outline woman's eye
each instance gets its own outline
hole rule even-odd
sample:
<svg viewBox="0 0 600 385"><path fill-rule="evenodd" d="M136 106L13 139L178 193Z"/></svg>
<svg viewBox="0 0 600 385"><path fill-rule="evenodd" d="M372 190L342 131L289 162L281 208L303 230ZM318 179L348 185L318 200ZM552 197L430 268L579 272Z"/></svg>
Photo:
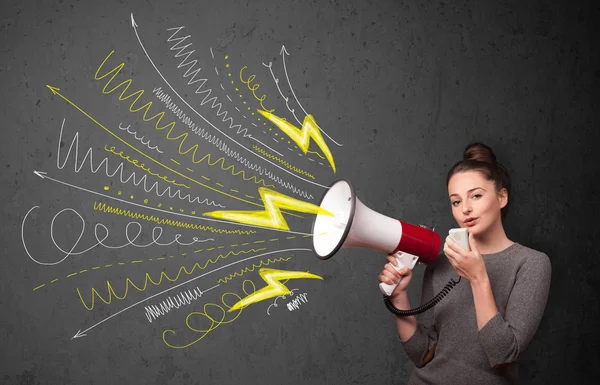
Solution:
<svg viewBox="0 0 600 385"><path fill-rule="evenodd" d="M452 205L455 206L455 203L459 203L459 201L454 201L453 200Z"/></svg>
<svg viewBox="0 0 600 385"><path fill-rule="evenodd" d="M483 195L479 194L476 194L472 197L480 197Z"/></svg>

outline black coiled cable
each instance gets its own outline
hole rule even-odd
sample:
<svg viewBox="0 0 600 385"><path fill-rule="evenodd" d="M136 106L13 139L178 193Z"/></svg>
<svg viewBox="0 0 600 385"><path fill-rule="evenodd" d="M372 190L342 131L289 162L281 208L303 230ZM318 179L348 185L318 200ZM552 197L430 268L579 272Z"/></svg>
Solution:
<svg viewBox="0 0 600 385"><path fill-rule="evenodd" d="M428 310L442 300L450 291L456 284L460 282L461 278L459 275L458 281L451 279L441 291L434 297L429 301L423 305L419 307L414 309L406 310L397 309L390 301L388 296L383 295L383 299L386 306L389 311L396 315L401 316L411 316L419 314L424 312Z"/></svg>

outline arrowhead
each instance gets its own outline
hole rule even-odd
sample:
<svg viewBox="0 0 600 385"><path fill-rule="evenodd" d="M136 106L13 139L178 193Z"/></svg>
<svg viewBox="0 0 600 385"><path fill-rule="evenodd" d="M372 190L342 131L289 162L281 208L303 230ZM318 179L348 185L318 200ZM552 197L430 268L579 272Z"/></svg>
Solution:
<svg viewBox="0 0 600 385"><path fill-rule="evenodd" d="M284 45L282 45L282 47L280 51L280 55L283 55L284 53L289 56L291 55L287 52L287 51Z"/></svg>
<svg viewBox="0 0 600 385"><path fill-rule="evenodd" d="M59 88L48 85L46 86L51 90L54 95L57 95L59 90L60 90Z"/></svg>
<svg viewBox="0 0 600 385"><path fill-rule="evenodd" d="M44 176L48 173L44 172L34 171L34 175L35 174L43 179L46 177Z"/></svg>
<svg viewBox="0 0 600 385"><path fill-rule="evenodd" d="M83 337L87 335L88 334L81 333L81 330L80 330L71 338L73 339Z"/></svg>
<svg viewBox="0 0 600 385"><path fill-rule="evenodd" d="M131 13L131 19L132 27L134 28L138 26L135 21L133 15L133 13Z"/></svg>

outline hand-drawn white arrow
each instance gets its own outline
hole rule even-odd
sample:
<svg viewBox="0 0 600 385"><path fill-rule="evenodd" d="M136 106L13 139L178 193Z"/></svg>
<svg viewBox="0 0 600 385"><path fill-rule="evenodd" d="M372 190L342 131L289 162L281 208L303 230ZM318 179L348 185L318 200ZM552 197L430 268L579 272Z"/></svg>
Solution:
<svg viewBox="0 0 600 385"><path fill-rule="evenodd" d="M286 54L287 56L291 55L286 50L284 45L282 45L282 47L280 51L280 54L282 58L285 75L291 92L294 98L298 104L305 114L306 115L308 115L307 111L303 108L302 104L301 104L296 96L296 95L291 84L287 70L285 58ZM343 146L342 144L338 143L332 138L315 122L320 131L324 134L337 145L339 146Z"/></svg>

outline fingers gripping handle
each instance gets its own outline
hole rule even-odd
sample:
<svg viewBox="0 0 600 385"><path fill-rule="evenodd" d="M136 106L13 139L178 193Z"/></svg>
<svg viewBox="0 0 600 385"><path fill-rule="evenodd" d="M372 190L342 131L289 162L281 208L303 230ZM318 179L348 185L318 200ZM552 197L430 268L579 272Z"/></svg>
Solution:
<svg viewBox="0 0 600 385"><path fill-rule="evenodd" d="M418 261L418 257L410 254L401 252L400 251L394 254L394 255L399 266L393 266L396 271L398 271L404 267L407 267L412 270L417 262ZM391 285L381 282L379 285L381 292L385 295L390 296L397 285L397 283Z"/></svg>

